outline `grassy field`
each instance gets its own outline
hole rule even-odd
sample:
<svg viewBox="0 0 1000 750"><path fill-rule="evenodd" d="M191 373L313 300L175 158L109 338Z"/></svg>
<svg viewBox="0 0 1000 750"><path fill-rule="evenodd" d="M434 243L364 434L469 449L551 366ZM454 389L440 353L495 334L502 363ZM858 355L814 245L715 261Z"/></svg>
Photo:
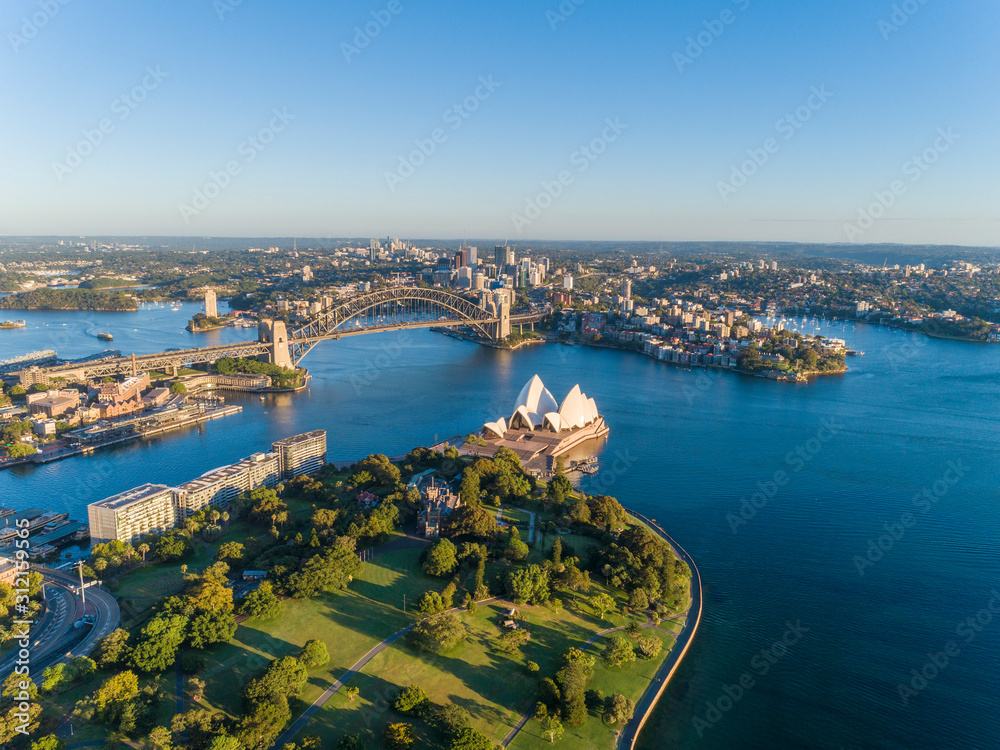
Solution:
<svg viewBox="0 0 1000 750"><path fill-rule="evenodd" d="M604 639L599 639L587 651L598 659L588 688L602 691L606 697L618 692L636 702L656 675L657 671L666 659L669 650L677 641L668 633L658 629L654 634L664 641L664 649L657 658L650 660L638 660L630 666L619 669L611 669L604 666L599 658ZM585 750L611 750L615 747L617 727L608 727L599 714L591 711L581 727L564 727L564 737L560 742L561 746ZM552 747L548 739L542 736L540 724L532 719L523 727L509 747L513 750L541 750ZM654 631L643 630L643 634L648 635Z"/></svg>
<svg viewBox="0 0 1000 750"><path fill-rule="evenodd" d="M353 703L341 692L334 696L302 732L317 735L331 748L346 733L359 732L372 747L381 747L381 734L389 723L409 720L418 730L417 747L441 746L443 738L421 721L400 716L388 707L399 688L418 683L436 703L453 703L469 710L475 726L498 744L522 716L534 708L539 677L553 677L567 648L581 646L600 631L625 625L629 620L621 611L626 594L606 588L597 575L587 596L560 590L554 595L563 601L558 612L550 605L519 608L532 640L512 657L495 650L502 604L483 605L474 615L460 613L468 633L467 641L444 656L415 651L404 637L376 656L350 683L361 691ZM283 617L267 622L241 623L232 642L201 652L207 663L199 676L207 682L205 697L198 707L235 716L241 712L241 687L276 658L297 654L308 639L323 640L332 658L328 665L311 671L303 697L292 702L293 717L298 715L371 648L421 617L414 608L426 590L441 591L449 580L424 576L419 562L422 547L388 551L365 563L349 591L326 593L307 601L285 600ZM125 626L141 625L153 603L182 588L181 564L194 573L209 566L220 544L266 533L242 520L229 525L219 540L210 544L197 539L193 556L171 565L149 565L122 578L117 593L128 616ZM657 660L639 661L624 670L608 670L599 663L589 687L611 694L618 691L637 701L662 663L684 624L682 619L664 622L656 632L666 647ZM592 714L581 728L567 728L562 745L575 748L612 748L615 729L604 725L599 715ZM176 674L171 670L156 679L166 694L157 723L168 726L176 707ZM565 558L573 554L585 562L599 540L583 535L561 535ZM537 722L530 721L511 746L531 750L548 746ZM63 714L100 683L93 683L49 700L54 714ZM589 596L610 592L619 609L601 620L589 605ZM540 536L527 561L537 563L550 556L555 534ZM107 734L103 726L78 727L74 742L98 739ZM308 519L313 504L295 498L287 500L292 517ZM506 508L503 516L512 522L528 524L527 513ZM529 660L541 666L537 675L526 670ZM603 645L600 638L589 650L598 656ZM461 588L454 601L462 601Z"/></svg>
<svg viewBox="0 0 1000 750"><path fill-rule="evenodd" d="M506 607L500 604L481 605L474 616L461 614L469 635L467 642L450 652L440 655L417 652L403 638L375 657L349 684L361 690L353 703L342 694L336 694L311 721L306 733L320 735L326 747L334 745L344 734L358 732L369 743L377 743L387 725L397 721L412 721L418 730L418 744L425 746L438 742L434 732L418 721L401 716L388 707L398 690L413 683L421 686L435 703L453 703L469 710L476 728L485 733L494 743L500 743L524 713L532 710L536 700L538 678L556 674L562 655L571 647L580 647L598 631L626 623L624 615L607 615L603 622L594 614L584 596L560 591L564 605L558 613L549 606L523 607L519 609L532 637L520 654L509 656L492 648L500 631L495 622ZM595 669L594 688L623 693L637 698L650 680L662 658L620 674ZM601 724L599 717L578 730L588 734L599 735ZM529 673L525 664L533 660L541 666L538 674ZM667 647L673 642L668 633L661 633ZM603 589L595 586L592 595ZM591 647L599 652L600 644ZM589 747L606 747L598 743Z"/></svg>
<svg viewBox="0 0 1000 750"><path fill-rule="evenodd" d="M364 564L362 571L348 592L327 593L310 600L300 601L284 600L284 616L272 621L241 624L232 642L208 651L209 664L201 676L207 682L205 707L233 714L240 710L239 686L263 670L272 659L296 654L308 639L319 639L327 645L331 660L325 667L310 672L308 685L299 706L293 705L293 711L299 712L319 696L323 690L375 645L412 622L413 616L402 611L402 595L406 593L408 602L414 601L428 588L442 586L438 579L428 578L418 571L419 549L406 549L388 553Z"/></svg>

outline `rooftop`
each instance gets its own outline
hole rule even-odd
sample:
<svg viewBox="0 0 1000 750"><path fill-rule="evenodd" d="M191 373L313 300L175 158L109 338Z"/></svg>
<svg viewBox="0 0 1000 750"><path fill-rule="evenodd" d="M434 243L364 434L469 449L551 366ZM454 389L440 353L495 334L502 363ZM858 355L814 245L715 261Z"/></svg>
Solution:
<svg viewBox="0 0 1000 750"><path fill-rule="evenodd" d="M91 506L113 509L118 509L158 495L166 491L171 491L174 489L166 485L147 483L140 486L91 504Z"/></svg>
<svg viewBox="0 0 1000 750"><path fill-rule="evenodd" d="M273 443L272 447L276 449L280 447L287 447L318 438L325 438L326 434L326 430L316 430L282 439Z"/></svg>

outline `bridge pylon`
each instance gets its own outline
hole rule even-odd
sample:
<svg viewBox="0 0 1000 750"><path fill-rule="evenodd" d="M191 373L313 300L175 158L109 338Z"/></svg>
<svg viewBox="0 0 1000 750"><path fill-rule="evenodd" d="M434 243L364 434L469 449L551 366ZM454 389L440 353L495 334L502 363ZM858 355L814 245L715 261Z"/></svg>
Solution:
<svg viewBox="0 0 1000 750"><path fill-rule="evenodd" d="M282 320L263 319L258 325L258 342L271 345L266 355L262 355L269 363L294 370L294 365L291 358L286 325Z"/></svg>

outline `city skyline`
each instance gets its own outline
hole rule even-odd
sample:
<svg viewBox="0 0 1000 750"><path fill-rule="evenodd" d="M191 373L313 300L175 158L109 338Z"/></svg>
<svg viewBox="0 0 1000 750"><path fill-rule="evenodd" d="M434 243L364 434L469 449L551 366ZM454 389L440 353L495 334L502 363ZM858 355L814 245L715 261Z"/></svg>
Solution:
<svg viewBox="0 0 1000 750"><path fill-rule="evenodd" d="M311 2L298 11L222 0L173 4L168 10L17 2L7 18L0 89L23 115L5 122L11 147L3 153L1 235L378 236L497 236L522 244L533 240L772 241L997 245L992 165L1000 154L990 126L998 119L997 84L981 73L999 62L992 38L998 10L982 1L959 8L930 3L843 4L835 8L772 8L747 0L662 9L649 2L624 10L583 2L491 9L417 5L398 0L335 10Z"/></svg>

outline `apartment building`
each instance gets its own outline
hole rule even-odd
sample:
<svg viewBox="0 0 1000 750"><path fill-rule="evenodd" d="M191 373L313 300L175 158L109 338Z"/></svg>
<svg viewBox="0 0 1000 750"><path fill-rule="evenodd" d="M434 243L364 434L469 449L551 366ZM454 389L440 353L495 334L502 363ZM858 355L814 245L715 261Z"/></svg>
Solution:
<svg viewBox="0 0 1000 750"><path fill-rule="evenodd" d="M326 431L319 430L287 438L274 443L270 453L257 453L235 464L213 470L176 488L153 484L147 484L89 505L88 510L91 538L95 544L115 539L132 543L148 533L165 531L175 527L205 507L225 507L241 493L263 486L274 487L282 480L302 474L311 474L323 467L326 461Z"/></svg>
<svg viewBox="0 0 1000 750"><path fill-rule="evenodd" d="M310 474L316 472L325 465L327 449L326 442L326 431L318 430L280 440L272 444L272 450L279 455L282 478L287 479L302 474Z"/></svg>
<svg viewBox="0 0 1000 750"><path fill-rule="evenodd" d="M235 464L214 470L196 479L179 486L176 501L178 520L182 521L202 509L208 507L225 507L243 492L263 486L275 487L281 479L279 455L275 453L257 453Z"/></svg>
<svg viewBox="0 0 1000 750"><path fill-rule="evenodd" d="M97 544L115 540L133 542L152 532L161 532L175 527L177 520L175 503L176 489L165 485L149 483L88 505L88 517L92 543Z"/></svg>

